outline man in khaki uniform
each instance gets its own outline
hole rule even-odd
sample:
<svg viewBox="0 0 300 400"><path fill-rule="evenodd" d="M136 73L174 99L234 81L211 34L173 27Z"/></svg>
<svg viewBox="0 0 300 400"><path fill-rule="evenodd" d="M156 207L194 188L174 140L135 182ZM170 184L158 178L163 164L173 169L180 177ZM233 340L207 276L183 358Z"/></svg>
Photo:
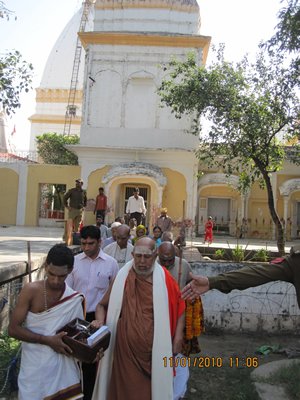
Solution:
<svg viewBox="0 0 300 400"><path fill-rule="evenodd" d="M75 183L76 185L75 187L68 190L64 197L64 206L69 210L68 218L73 220L73 231L78 232L81 220L83 215L84 207L86 207L87 201L86 191L82 189L83 183L82 179L76 179Z"/></svg>

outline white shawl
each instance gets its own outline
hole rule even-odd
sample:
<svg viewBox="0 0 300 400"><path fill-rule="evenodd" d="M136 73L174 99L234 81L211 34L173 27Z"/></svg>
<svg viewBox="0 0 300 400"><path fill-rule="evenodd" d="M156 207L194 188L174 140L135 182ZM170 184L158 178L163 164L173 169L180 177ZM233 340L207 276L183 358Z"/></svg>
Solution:
<svg viewBox="0 0 300 400"><path fill-rule="evenodd" d="M165 281L165 273L162 267L156 261L153 273L153 298L154 320L154 335L152 353L152 373L151 382L152 400L173 400L173 369L169 366L165 366L163 360L165 356L168 361L172 355L172 342L170 329L168 293ZM106 400L110 379L112 367L117 325L122 305L124 288L127 276L133 264L133 260L130 260L118 273L113 285L110 297L106 323L111 331L110 347L107 349L99 367L95 386L92 400Z"/></svg>
<svg viewBox="0 0 300 400"><path fill-rule="evenodd" d="M19 390L19 400L40 400L77 385L80 381L80 371L76 361L73 357L68 357L58 353L48 346L35 343L22 342L21 366L18 380ZM28 312L25 324L26 328L38 334L47 336L54 335L60 328L68 323L75 318L83 318L83 296L78 293L62 302L61 301L75 293L71 288L66 285L65 292L57 305L41 313L36 313ZM80 394L71 398L76 399L83 398Z"/></svg>

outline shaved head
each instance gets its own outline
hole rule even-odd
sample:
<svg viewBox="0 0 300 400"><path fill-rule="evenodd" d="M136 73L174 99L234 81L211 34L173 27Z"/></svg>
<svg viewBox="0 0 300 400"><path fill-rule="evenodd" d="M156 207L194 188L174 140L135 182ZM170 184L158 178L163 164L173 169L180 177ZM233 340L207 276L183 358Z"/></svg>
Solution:
<svg viewBox="0 0 300 400"><path fill-rule="evenodd" d="M170 242L162 242L158 249L158 253L159 261L162 266L166 266L166 267L174 265L175 261L176 251L175 246Z"/></svg>
<svg viewBox="0 0 300 400"><path fill-rule="evenodd" d="M143 237L137 240L132 253L134 260L133 268L138 275L146 277L152 275L155 264L156 256L157 256L156 245L154 240L148 237Z"/></svg>
<svg viewBox="0 0 300 400"><path fill-rule="evenodd" d="M155 250L156 246L155 242L152 238L148 237L143 237L139 239L138 239L135 244L134 249L135 252L136 247L140 247L143 246L149 248L151 250Z"/></svg>

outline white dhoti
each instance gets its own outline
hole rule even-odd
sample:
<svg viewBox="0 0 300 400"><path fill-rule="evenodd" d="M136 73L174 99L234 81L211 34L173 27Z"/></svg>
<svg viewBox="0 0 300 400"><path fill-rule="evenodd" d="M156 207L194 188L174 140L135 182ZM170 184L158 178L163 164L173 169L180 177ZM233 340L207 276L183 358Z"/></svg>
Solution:
<svg viewBox="0 0 300 400"><path fill-rule="evenodd" d="M58 353L48 346L35 343L22 342L21 366L18 380L20 400L33 400L78 399L83 398L80 383L80 371L78 363L76 359ZM76 318L83 318L83 296L70 288L66 285L65 291L59 302L54 306L46 311L39 313L28 313L25 323L26 328L35 333L47 336L55 335L57 330Z"/></svg>

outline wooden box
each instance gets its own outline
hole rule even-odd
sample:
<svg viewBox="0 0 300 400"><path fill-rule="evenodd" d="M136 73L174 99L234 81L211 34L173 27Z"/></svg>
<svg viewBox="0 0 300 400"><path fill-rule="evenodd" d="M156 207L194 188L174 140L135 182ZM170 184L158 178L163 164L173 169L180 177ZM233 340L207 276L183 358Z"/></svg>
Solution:
<svg viewBox="0 0 300 400"><path fill-rule="evenodd" d="M78 318L76 318L63 327L56 332L58 333L63 331L68 333L63 337L63 341L72 349L73 353L72 355L79 360L88 363L92 363L95 359L98 352L101 348L105 351L109 345L111 333L106 326L102 327L98 329L91 327L89 322Z"/></svg>

